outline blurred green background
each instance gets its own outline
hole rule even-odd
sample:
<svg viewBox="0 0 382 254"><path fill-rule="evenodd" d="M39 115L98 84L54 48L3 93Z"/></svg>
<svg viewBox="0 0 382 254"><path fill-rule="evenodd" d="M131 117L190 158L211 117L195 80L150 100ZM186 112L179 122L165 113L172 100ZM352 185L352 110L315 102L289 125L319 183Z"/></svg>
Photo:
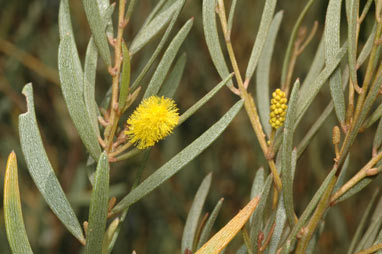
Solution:
<svg viewBox="0 0 382 254"><path fill-rule="evenodd" d="M59 0L0 0L0 181L2 186L7 155L14 149L18 157L21 194L24 217L29 239L35 253L79 253L81 246L64 228L47 207L29 176L20 148L18 136L18 115L25 111L25 100L21 93L22 87L29 82L33 83L37 117L46 150L61 183L77 213L81 222L87 219L88 204L90 197L90 188L85 171L86 153L69 117L58 83L57 65L58 31L57 17ZM131 253L133 249L140 253L178 253L185 220L192 201L200 182L207 173L213 172L213 181L204 212L210 212L221 197L226 199L214 229L214 233L232 218L248 201L253 177L256 171L265 161L244 111L242 111L216 142L183 170L131 208L113 253ZM181 50L187 54L187 63L180 87L174 97L182 113L217 84L220 79L210 59L203 35L201 1L187 0L173 34L190 18L194 16L194 25ZM223 89L211 101L187 121L168 138L157 145L152 151L143 175L146 177L212 125L239 98L227 89ZM297 216L301 213L332 166L333 150L331 143L331 130L336 122L333 113L297 164L295 187L295 201ZM330 210L324 232L319 242L317 253L344 253L372 191L377 187L374 182L359 194ZM238 1L232 34L232 40L242 73L244 73L256 34L264 1ZM271 79L272 89L279 87L282 62L292 27L307 0L279 1L276 9L285 11L273 58ZM303 80L307 72L322 34L327 4L327 0L315 2L302 24L310 31L316 19L319 23L318 31L313 40L298 60L293 78L299 77ZM112 191L119 199L130 190L136 171L143 157L137 156L129 161L112 164L111 173ZM90 32L81 2L71 0L71 13L78 50L83 61ZM309 110L296 134L295 141L296 146L331 98L326 85ZM351 174L359 169L371 155L372 132L367 130L355 144L350 162ZM138 1L124 38L130 42L157 1L151 0ZM133 80L160 40L160 34L135 57L132 63ZM112 80L101 60L98 66L97 83L97 99L100 103ZM10 253L5 233L2 208L0 204L0 253ZM243 243L240 235L230 244L226 253L233 253ZM360 35L362 45L369 29L367 20ZM341 31L346 34L346 20L343 14ZM248 89L254 93L254 81ZM225 1L228 10L231 1Z"/></svg>

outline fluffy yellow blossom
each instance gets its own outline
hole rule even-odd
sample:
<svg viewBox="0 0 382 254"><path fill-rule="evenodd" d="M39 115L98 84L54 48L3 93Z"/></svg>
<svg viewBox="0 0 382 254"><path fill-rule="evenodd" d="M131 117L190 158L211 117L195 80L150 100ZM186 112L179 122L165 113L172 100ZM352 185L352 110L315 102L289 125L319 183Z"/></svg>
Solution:
<svg viewBox="0 0 382 254"><path fill-rule="evenodd" d="M135 144L140 149L144 149L150 147L170 134L179 121L178 109L174 101L169 98L154 96L144 99L127 121L128 128L125 132L128 137L130 142Z"/></svg>
<svg viewBox="0 0 382 254"><path fill-rule="evenodd" d="M270 113L270 119L269 121L271 125L274 129L276 129L280 127L284 124L286 114L287 106L287 99L284 92L280 89L276 89L272 94L271 104L270 108L271 112Z"/></svg>

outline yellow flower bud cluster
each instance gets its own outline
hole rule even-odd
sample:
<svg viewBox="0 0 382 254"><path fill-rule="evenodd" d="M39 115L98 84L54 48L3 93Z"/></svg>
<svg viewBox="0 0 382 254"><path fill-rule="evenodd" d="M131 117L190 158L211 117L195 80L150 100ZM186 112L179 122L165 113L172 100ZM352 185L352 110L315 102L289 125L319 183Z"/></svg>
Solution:
<svg viewBox="0 0 382 254"><path fill-rule="evenodd" d="M270 119L269 121L272 127L272 128L276 129L280 127L284 124L286 114L287 106L287 99L284 92L280 89L276 89L272 94L271 104L270 109Z"/></svg>

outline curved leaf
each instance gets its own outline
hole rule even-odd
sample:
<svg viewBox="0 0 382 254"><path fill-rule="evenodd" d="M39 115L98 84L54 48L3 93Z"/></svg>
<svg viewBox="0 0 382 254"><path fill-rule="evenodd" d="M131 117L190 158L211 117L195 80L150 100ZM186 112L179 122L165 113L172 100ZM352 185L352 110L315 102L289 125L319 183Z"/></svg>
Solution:
<svg viewBox="0 0 382 254"><path fill-rule="evenodd" d="M156 95L160 89L172 63L174 60L177 53L179 49L189 32L193 24L193 17L187 21L174 38L171 42L158 65L158 66L152 77L143 97L143 98L147 98L153 95Z"/></svg>
<svg viewBox="0 0 382 254"><path fill-rule="evenodd" d="M209 217L201 233L198 245L197 244L197 249L198 249L206 242L214 224L222 206L224 200L225 199L221 198L216 205Z"/></svg>
<svg viewBox="0 0 382 254"><path fill-rule="evenodd" d="M58 19L60 38L61 41L64 37L70 37L70 50L72 55L73 67L74 72L77 77L83 77L82 65L81 64L78 53L75 41L71 22L69 5L68 0L61 0L60 3ZM78 83L77 85L79 90L82 95L83 92L83 84Z"/></svg>
<svg viewBox="0 0 382 254"><path fill-rule="evenodd" d="M282 148L281 153L282 153L281 162L282 184L282 188L284 201L288 222L291 228L295 225L295 217L293 195L293 178L294 178L292 170L292 157L293 143L294 127L296 116L297 100L299 95L299 91L300 83L298 79L294 85L291 94L284 127Z"/></svg>
<svg viewBox="0 0 382 254"><path fill-rule="evenodd" d="M269 116L270 112L269 108L270 104L270 98L269 89L270 85L269 80L270 75L271 61L277 35L283 16L283 11L279 11L275 16L270 26L268 35L265 41L266 42L262 51L261 56L259 59L259 64L256 73L256 103L258 108L259 114L260 119L265 132L269 138L271 131L271 127L269 123Z"/></svg>
<svg viewBox="0 0 382 254"><path fill-rule="evenodd" d="M92 126L92 122L89 118L81 91L79 89L83 82L83 75L79 76L75 69L75 58L73 58L71 47L72 47L71 38L65 35L60 42L58 54L58 65L62 90L69 113L78 132L85 146L93 158L97 161L101 152L97 136Z"/></svg>
<svg viewBox="0 0 382 254"><path fill-rule="evenodd" d="M136 53L148 43L170 20L176 11L183 6L182 1L177 1L153 18L148 24L143 27L135 37L131 44L129 48L130 54L133 55Z"/></svg>
<svg viewBox="0 0 382 254"><path fill-rule="evenodd" d="M308 87L309 86L302 86L298 100L297 111L296 122L295 126L296 128L303 115L306 111L318 93L321 88L325 83L332 73L337 67L340 62L346 53L347 44L345 43L332 61L325 66L325 67L315 79L312 83L312 85Z"/></svg>
<svg viewBox="0 0 382 254"><path fill-rule="evenodd" d="M262 16L259 28L253 48L250 56L249 61L246 72L246 76L245 76L247 80L250 80L256 68L259 58L264 46L273 17L274 11L276 6L277 0L266 0L265 3L264 9L262 13Z"/></svg>
<svg viewBox="0 0 382 254"><path fill-rule="evenodd" d="M204 34L209 52L210 52L211 58L221 78L224 79L229 73L229 71L222 51L218 35L215 10L216 6L216 0L203 0L203 26ZM228 85L233 87L232 81L229 81Z"/></svg>
<svg viewBox="0 0 382 254"><path fill-rule="evenodd" d="M263 226L263 222L262 218L263 218L264 211L267 201L270 197L269 193L270 193L271 188L272 184L272 177L273 176L269 175L263 186L263 187L257 209L256 210L253 214L252 216L252 220L250 226L251 229L250 234L250 238L251 242L256 242L257 238L258 235ZM253 249L253 253L257 253L258 249L258 245L256 244L252 245Z"/></svg>
<svg viewBox="0 0 382 254"><path fill-rule="evenodd" d="M29 242L27 236L23 219L20 198L16 156L14 152L11 152L8 159L5 172L4 183L4 198L3 202L4 206L4 216L7 236L10 247L13 253L17 254L21 253L25 254L29 253L33 253Z"/></svg>
<svg viewBox="0 0 382 254"><path fill-rule="evenodd" d="M28 83L23 89L23 93L26 97L28 110L27 112L19 116L19 131L21 147L31 176L34 182L47 203L52 210L64 225L79 241L84 242L85 240L82 231L82 229L75 214L66 197L59 182L49 161L43 145L37 124L34 107L33 92L32 84Z"/></svg>
<svg viewBox="0 0 382 254"><path fill-rule="evenodd" d="M180 13L181 9L184 5L185 4L185 0L180 0L179 3L179 9L176 10L172 16L170 23L167 28L155 50L150 58L147 62L144 67L135 80L132 85L131 88L133 90L138 86L150 68L156 58L157 57L164 46L171 32ZM130 49L130 55L131 53L131 47Z"/></svg>
<svg viewBox="0 0 382 254"><path fill-rule="evenodd" d="M354 84L358 84L357 77L356 69L357 39L357 22L359 11L359 1L357 0L347 0L345 1L346 5L346 10L348 25L348 58L350 73L350 77L353 83Z"/></svg>
<svg viewBox="0 0 382 254"><path fill-rule="evenodd" d="M324 35L326 47L325 46L326 56L326 64L334 60L331 59L335 58L340 49L340 26L341 10L342 0L330 0L328 5L325 23L325 35ZM331 96L333 100L335 112L340 123L343 124L345 121L345 99L343 90L342 86L341 75L341 70L339 66L337 68L329 79L329 83Z"/></svg>
<svg viewBox="0 0 382 254"><path fill-rule="evenodd" d="M98 5L98 2L93 0L82 0L89 25L96 45L101 56L101 57L107 66L111 66L111 56L108 41L106 35L105 29L106 25L104 20L102 19Z"/></svg>
<svg viewBox="0 0 382 254"><path fill-rule="evenodd" d="M86 52L84 71L84 101L89 117L91 121L91 125L93 128L95 133L100 136L98 121L98 106L95 99L95 85L96 71L98 55L96 47L92 36L89 41Z"/></svg>

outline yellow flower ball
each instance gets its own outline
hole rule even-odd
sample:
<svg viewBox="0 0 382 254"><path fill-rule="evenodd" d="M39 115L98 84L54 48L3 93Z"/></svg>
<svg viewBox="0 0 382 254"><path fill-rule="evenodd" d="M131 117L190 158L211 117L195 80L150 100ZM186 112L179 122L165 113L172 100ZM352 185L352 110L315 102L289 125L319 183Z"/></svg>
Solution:
<svg viewBox="0 0 382 254"><path fill-rule="evenodd" d="M272 128L276 129L280 127L284 124L287 107L286 102L287 104L287 99L285 93L280 89L276 89L272 94L271 104L270 109L271 110L270 115L270 121L269 121L272 127Z"/></svg>
<svg viewBox="0 0 382 254"><path fill-rule="evenodd" d="M155 96L151 96L151 97L144 99L129 118L127 121L128 128L125 132L130 142L135 144L138 149L145 149L154 145L158 141L163 139L170 134L179 122L178 109L173 99Z"/></svg>

